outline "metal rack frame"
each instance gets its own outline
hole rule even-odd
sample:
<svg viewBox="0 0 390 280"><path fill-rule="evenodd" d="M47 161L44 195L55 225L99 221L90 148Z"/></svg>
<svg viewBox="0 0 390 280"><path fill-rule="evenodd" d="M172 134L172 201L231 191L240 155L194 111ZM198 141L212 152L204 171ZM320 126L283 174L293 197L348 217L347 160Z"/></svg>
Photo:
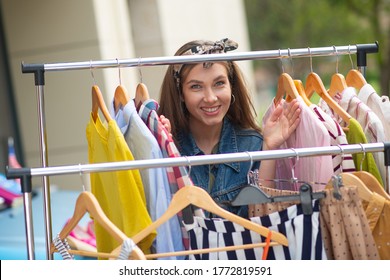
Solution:
<svg viewBox="0 0 390 280"><path fill-rule="evenodd" d="M45 71L56 71L111 68L168 65L182 63L197 63L209 61L223 61L230 60L234 61L245 60L254 60L277 59L299 57L312 57L338 55L346 55L357 54L357 65L359 71L365 74L367 63L367 53L377 53L379 49L378 42L370 44L357 44L345 46L335 46L311 48L286 49L242 52L235 52L223 54L212 54L197 56L172 56L128 59L118 59L94 61L32 64L28 64L22 63L22 73L33 73L35 82L37 98L38 121L40 152L41 162L42 168L49 168L48 157L46 131L46 118L44 100ZM50 190L49 175L43 171L42 179L43 187L43 191L46 249L47 259L52 259L53 257L50 253L50 243L52 239L51 211L50 202ZM31 187L31 183L25 183L23 190L24 205L26 228L26 235L28 256L29 260L34 258L32 227ZM21 181L30 181L26 178L36 175L21 173L20 178L25 179ZM7 168L6 172L9 179L16 174L11 175L11 170Z"/></svg>

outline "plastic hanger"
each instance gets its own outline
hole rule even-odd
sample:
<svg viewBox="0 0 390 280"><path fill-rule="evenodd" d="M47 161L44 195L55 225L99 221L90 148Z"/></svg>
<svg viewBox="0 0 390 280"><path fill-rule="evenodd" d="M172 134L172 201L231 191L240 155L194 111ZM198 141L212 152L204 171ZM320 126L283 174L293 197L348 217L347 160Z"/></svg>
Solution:
<svg viewBox="0 0 390 280"><path fill-rule="evenodd" d="M133 240L136 244L142 240L162 224L167 221L187 206L193 205L215 214L218 216L240 225L261 235L266 237L270 231L269 229L234 214L218 206L206 191L199 187L193 186L187 186L178 190L174 195L168 208L160 218L159 218L149 226L136 235L132 237ZM284 235L277 232L272 232L272 240L282 245L288 246L287 238Z"/></svg>
<svg viewBox="0 0 390 280"><path fill-rule="evenodd" d="M331 97L334 97L337 93L341 93L347 88L347 84L344 76L338 72L338 60L339 62L337 51L335 46L333 46L335 50L337 58L336 67L336 73L332 75L329 91L328 92Z"/></svg>
<svg viewBox="0 0 390 280"><path fill-rule="evenodd" d="M120 243L122 244L124 240L128 239L128 237L110 221L106 215L105 215L96 198L93 194L87 191L82 191L77 199L73 215L66 225L64 227L59 234L60 239L65 239L69 234L76 226L85 214L89 213L96 223L97 222L110 234ZM136 259L145 260L146 258L142 251L136 246L131 253L131 258ZM104 256L104 253L95 252L83 251L70 250L70 253L74 253L79 255L90 256ZM55 248L54 244L51 244L51 253L55 252Z"/></svg>

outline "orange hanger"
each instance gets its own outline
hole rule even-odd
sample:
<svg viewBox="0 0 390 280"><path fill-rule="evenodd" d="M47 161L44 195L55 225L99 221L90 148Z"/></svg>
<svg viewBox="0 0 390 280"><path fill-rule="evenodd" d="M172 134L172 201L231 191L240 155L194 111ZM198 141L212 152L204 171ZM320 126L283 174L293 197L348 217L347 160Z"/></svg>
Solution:
<svg viewBox="0 0 390 280"><path fill-rule="evenodd" d="M310 106L312 104L311 101L307 98L303 84L301 80L294 80L294 83L297 90L299 94L302 98L307 106Z"/></svg>
<svg viewBox="0 0 390 280"><path fill-rule="evenodd" d="M353 87L357 90L359 90L367 83L365 78L361 72L355 69L351 69L348 73L346 77L346 82L348 86Z"/></svg>
<svg viewBox="0 0 390 280"><path fill-rule="evenodd" d="M306 80L306 84L305 91L308 98L309 100L313 94L313 93L317 93L334 111L337 115L339 115L348 125L351 118L351 116L335 101L334 101L325 88L321 79L315 72L310 72Z"/></svg>
<svg viewBox="0 0 390 280"><path fill-rule="evenodd" d="M149 99L150 99L149 93L147 88L145 84L143 83L139 83L136 88L135 99L135 104L136 108L139 108L143 102Z"/></svg>
<svg viewBox="0 0 390 280"><path fill-rule="evenodd" d="M274 101L275 105L279 103L283 98L284 96L288 97L289 100L294 99L296 99L299 95L299 94L292 78L289 74L285 73L282 73L279 78L278 80L277 89L276 95Z"/></svg>
<svg viewBox="0 0 390 280"><path fill-rule="evenodd" d="M363 181L365 184L371 191L376 193L380 195L385 198L385 199L390 200L390 196L385 190L377 178L370 173L366 171L357 171L351 173L353 174Z"/></svg>
<svg viewBox="0 0 390 280"><path fill-rule="evenodd" d="M111 121L112 119L104 101L102 94L98 86L97 85L93 85L92 88L92 116L94 121L96 121L98 114L99 108L103 115L104 117L107 122Z"/></svg>
<svg viewBox="0 0 390 280"><path fill-rule="evenodd" d="M328 92L331 97L334 97L337 93L341 93L348 87L344 76L342 74L336 73L332 75L330 87Z"/></svg>
<svg viewBox="0 0 390 280"><path fill-rule="evenodd" d="M116 89L114 95L114 105L115 113L121 107L123 107L128 103L130 98L129 97L127 93L127 91L125 87L121 85L118 85Z"/></svg>

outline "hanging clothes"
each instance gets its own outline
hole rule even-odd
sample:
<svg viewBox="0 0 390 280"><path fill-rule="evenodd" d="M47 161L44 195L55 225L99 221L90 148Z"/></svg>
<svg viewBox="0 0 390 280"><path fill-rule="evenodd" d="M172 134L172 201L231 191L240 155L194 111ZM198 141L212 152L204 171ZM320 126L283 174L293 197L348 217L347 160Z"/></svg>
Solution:
<svg viewBox="0 0 390 280"><path fill-rule="evenodd" d="M97 199L101 207L109 219L122 231L128 236L132 236L139 232L146 227L152 222L146 207L145 196L140 175L138 170L126 170L122 171L91 173L91 190ZM87 124L86 133L88 144L89 163L97 163L135 160L124 138L115 121L111 120L106 126L102 123L98 115L95 123L91 113L89 123ZM110 252L120 245L114 238L97 223L95 223L95 227L97 250L101 252ZM157 232L153 232L138 245L144 253L148 253Z"/></svg>
<svg viewBox="0 0 390 280"><path fill-rule="evenodd" d="M276 170L275 179L291 179L293 176L292 172L294 172L294 177L298 178L311 184L314 190L321 190L324 186L315 184L312 182L317 182L321 183L328 182L329 178L333 175L333 165L331 156L323 156L319 157L288 158L276 160ZM330 137L328 132L320 120L315 116L313 112L304 102L300 96L296 98L301 105L301 114L300 116L301 120L295 131L291 135L279 149L300 148L304 148L322 146L330 146ZM273 100L263 117L263 125L275 109L274 101ZM298 190L291 184L276 183L276 188L290 190ZM285 103L285 100L280 101Z"/></svg>
<svg viewBox="0 0 390 280"><path fill-rule="evenodd" d="M377 193L373 192L372 198L368 203L364 202L363 205L368 220L369 226L374 238L378 251L379 255L382 260L390 260L390 201L386 199Z"/></svg>
<svg viewBox="0 0 390 280"><path fill-rule="evenodd" d="M385 137L385 141L390 141L390 104L389 97L384 95L379 96L375 90L370 84L365 84L360 90L357 96L364 103L377 115L383 125Z"/></svg>
<svg viewBox="0 0 390 280"><path fill-rule="evenodd" d="M126 105L115 113L114 104L114 100L110 104L109 108L110 114L116 121L133 155L135 160L152 159L159 159L163 158L161 150L154 136L139 116L134 103L134 100L130 100ZM140 173L144 188L148 212L153 222L166 211L171 201L171 196L166 168L148 168L140 169ZM171 219L159 227L158 226L156 238L153 243L152 253L159 253L176 251L180 251L184 250L182 239L180 232L180 225L178 219ZM169 257L163 259L178 259L175 257Z"/></svg>
<svg viewBox="0 0 390 280"><path fill-rule="evenodd" d="M326 255L322 243L321 232L319 222L319 200L313 201L313 215L303 215L301 204L291 206L287 209L280 212L276 212L264 217L252 217L251 221L283 234L287 237L289 246L276 245L268 248L267 260L295 260L326 259ZM219 247L239 245L265 242L265 238L244 228L224 219L195 217L194 223L185 225L189 233L190 241L190 249L216 248ZM264 247L242 250L226 251L196 255L190 255L190 259L203 260L258 260L262 259Z"/></svg>
<svg viewBox="0 0 390 280"><path fill-rule="evenodd" d="M325 190L327 194L325 198L321 199L321 208L322 232L325 246L327 249L327 254L330 259L343 260L375 260L379 259L379 255L375 241L370 229L366 214L365 213L356 186L344 186L339 189L341 194L341 199L339 200L332 195L333 190L327 189Z"/></svg>
<svg viewBox="0 0 390 280"><path fill-rule="evenodd" d="M341 93L336 94L333 98L338 104L350 114L352 118L356 119L361 126L368 142L364 143L372 143L383 142L385 141L385 137L383 125L381 121L375 113L365 104L357 97L356 93L354 88L348 87ZM380 174L380 181L383 186L383 178L386 178L386 172L384 164L384 153L372 153L373 156ZM330 109L321 98L319 106L326 112L332 115L341 125L346 125L341 118ZM356 169L358 167L356 160L355 162ZM349 140L348 143L353 144Z"/></svg>
<svg viewBox="0 0 390 280"><path fill-rule="evenodd" d="M310 107L317 116L320 121L322 122L329 133L330 139L330 144L333 146L343 145L347 145L348 143L346 136L340 125L327 114L317 105L311 103ZM354 166L353 158L351 154L346 153L343 155L332 155L333 169L333 174L337 175L342 172L352 172L356 171L355 164Z"/></svg>
<svg viewBox="0 0 390 280"><path fill-rule="evenodd" d="M341 200L334 198L333 194L333 190L329 189L322 190L326 193L326 197L320 200L320 218L321 232L325 251L328 259L343 260L350 260L355 259L357 260L378 259L379 255L373 235L370 230L369 224L365 213L356 186L345 186L340 188ZM251 218L256 217L262 217L275 212L273 211L281 211L290 207L299 201L287 201L283 202L278 202L249 205L249 214ZM296 195L298 192L272 189L264 187L260 187L266 194L274 196L289 195Z"/></svg>
<svg viewBox="0 0 390 280"><path fill-rule="evenodd" d="M159 105L155 100L150 99L143 102L138 112L141 118L153 134L155 137L162 151L164 158L175 157L180 157L180 154L172 138L169 133L160 121L157 112ZM181 166L176 166L167 168L169 184L170 184L172 196L177 190L185 186L193 186L193 183L189 176L185 167ZM178 216L181 226L184 248L189 249L189 241L187 232L182 224L183 218L183 212L179 212L177 216ZM202 215L202 209L197 210L198 215Z"/></svg>

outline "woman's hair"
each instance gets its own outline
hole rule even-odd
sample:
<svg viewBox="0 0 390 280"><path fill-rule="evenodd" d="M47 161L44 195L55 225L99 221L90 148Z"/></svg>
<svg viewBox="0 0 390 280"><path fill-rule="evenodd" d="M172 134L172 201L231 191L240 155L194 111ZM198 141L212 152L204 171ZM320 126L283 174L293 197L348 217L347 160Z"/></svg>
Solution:
<svg viewBox="0 0 390 280"><path fill-rule="evenodd" d="M172 134L175 138L179 132L189 132L189 114L184 102L184 98L182 94L182 81L185 80L189 72L197 64L184 64L182 65L170 65L167 70L161 88L158 114L166 117L171 121ZM256 121L256 112L250 97L249 92L242 73L237 64L233 61L216 62L226 67L233 97L232 102L226 116L235 126L246 129L253 129L262 132ZM179 56L185 54L187 55L189 50L198 49L216 45L211 41L196 40L187 43L180 48L174 55Z"/></svg>

